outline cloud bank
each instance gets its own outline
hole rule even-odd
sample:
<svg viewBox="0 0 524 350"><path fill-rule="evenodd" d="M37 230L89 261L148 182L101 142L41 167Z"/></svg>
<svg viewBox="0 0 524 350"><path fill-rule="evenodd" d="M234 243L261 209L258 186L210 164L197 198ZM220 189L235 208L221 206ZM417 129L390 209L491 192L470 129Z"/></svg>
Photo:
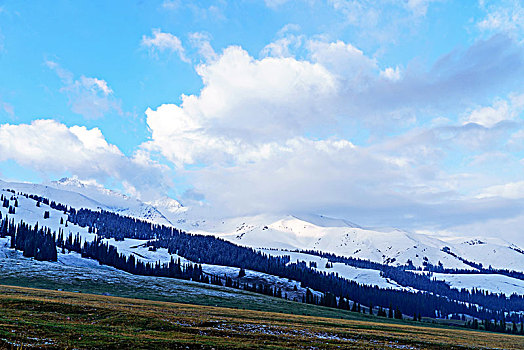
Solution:
<svg viewBox="0 0 524 350"><path fill-rule="evenodd" d="M348 42L301 38L298 42L307 53L301 58L295 57L287 44L298 40L278 41L266 47L260 58L253 57L240 46L231 46L209 57L195 69L204 84L199 94L183 95L181 104L166 104L145 111L152 138L141 146L145 151L159 154L174 165L189 181L192 193L197 193L218 210L232 214L267 212L313 212L336 215L377 223L407 226L414 223L439 226L444 222L449 226L485 218L505 217L517 207L513 199L478 197L479 189L497 186L504 181L511 182L522 168L522 163L517 155L506 157L524 133L518 119L522 112L522 95L510 90L522 75L523 51L521 45L505 35L496 35L444 55L426 68L414 64L403 67L382 67L379 62ZM511 170L507 175L495 177L492 173L501 163ZM495 89L502 97L490 99ZM461 116L453 121L441 115Z"/></svg>

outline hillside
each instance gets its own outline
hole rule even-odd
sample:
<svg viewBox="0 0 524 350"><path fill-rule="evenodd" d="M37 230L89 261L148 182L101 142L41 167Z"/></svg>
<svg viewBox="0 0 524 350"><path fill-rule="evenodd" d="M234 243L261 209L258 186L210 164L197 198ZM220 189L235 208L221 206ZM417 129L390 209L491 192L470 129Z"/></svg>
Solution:
<svg viewBox="0 0 524 350"><path fill-rule="evenodd" d="M119 213L123 215L131 216L165 225L172 224L156 208L139 200L126 196L115 191L109 190L97 185L84 183L75 178L65 178L45 185L41 184L6 182L0 180L0 188L4 189L8 188L20 192L42 196L51 200L74 207L81 208L87 208L95 210L103 209Z"/></svg>
<svg viewBox="0 0 524 350"><path fill-rule="evenodd" d="M256 216L229 218L201 217L199 212L182 206L177 201L169 199L159 199L156 203L159 208L100 186L80 182L79 180L65 178L46 185L0 182L0 187L4 189L10 188L20 192L39 195L76 208L101 209L146 220L163 225L172 225L193 233L214 235L238 244L256 248L295 250L317 250L389 264L400 265L404 264L409 260L416 266L423 266L425 261L437 266L440 261L446 268L467 269L471 267L443 250L446 246L449 251L467 260L496 268L524 271L524 249L513 243L504 241L499 238L449 238L445 241L436 236L421 234L395 229L374 229L364 228L347 220L309 214L281 216L272 214L261 214Z"/></svg>
<svg viewBox="0 0 524 350"><path fill-rule="evenodd" d="M36 208L35 201L6 191L8 188L19 192L36 194L76 208L102 209L166 225L176 222L176 226L198 234L213 235L240 245L261 249L267 254L275 256L292 255L292 261L316 262L316 270L329 272L334 271L348 279L385 288L404 289L395 282L381 276L377 270L357 268L338 263L334 264L333 269L325 269L327 259L315 257L308 254L291 253L290 250L315 250L397 266L411 261L415 267L424 267L425 262L436 266L440 263L446 268L465 270L476 270L463 260L488 267L524 271L524 251L514 244L492 239L458 239L443 241L434 237L395 229L387 230L374 230L361 227L349 221L316 215L291 216L262 215L218 220L210 218L190 219L193 214L190 208L183 208L170 201L172 210L165 215L158 209L134 199L100 187L82 183L74 179L63 179L50 185L0 182L2 196L17 198L19 206L12 218L24 221L32 225L38 223L54 230L63 229L66 236L70 233L74 235L79 234L84 241L92 241L96 236L85 228L69 223L67 227L59 221L67 221L67 215L44 204ZM494 275L483 275L435 274L435 278L440 279L458 288L480 288L491 292L522 293L522 281L510 277ZM107 239L108 243L118 248L119 252L147 262L169 262L170 258L188 260L161 249L151 253L146 246L147 241L134 240L118 241ZM204 264L204 272L233 276L238 275L238 269ZM43 220L45 210L50 212L50 219ZM1 207L0 213L7 214L8 208ZM267 280L272 280L270 276L262 276Z"/></svg>

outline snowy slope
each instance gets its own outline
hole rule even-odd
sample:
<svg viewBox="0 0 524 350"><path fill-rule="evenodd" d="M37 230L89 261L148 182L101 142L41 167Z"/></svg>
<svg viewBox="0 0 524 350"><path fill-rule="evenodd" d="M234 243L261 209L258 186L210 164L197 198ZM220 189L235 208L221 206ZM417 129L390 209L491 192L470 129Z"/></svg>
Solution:
<svg viewBox="0 0 524 350"><path fill-rule="evenodd" d="M8 214L8 208L0 207L0 211L2 218L8 217L17 223L22 220L32 226L36 225L49 227L54 231L63 230L65 239L70 233L81 237L82 242L90 242L96 238L96 234L88 232L88 228L82 228L67 221L67 215L43 203L37 206L35 200L5 190L0 190L0 194L9 199L10 205L14 206L15 199L18 205L15 209L15 214ZM167 249L161 248L151 252L147 246L147 240L129 239L118 241L112 239L103 239L104 242L116 247L118 252L127 256L133 255L135 259L150 263L176 261L180 259L182 264L195 263L176 254L169 254ZM246 275L242 281L252 283L263 281L279 288L291 298L301 299L306 290L297 282L255 271L246 270ZM89 272L99 263L93 260L80 258L80 254L66 251L63 253L59 248L58 255L58 264L71 267L82 267L86 269L85 278L89 278ZM3 255L7 260L3 261L4 264L18 265L22 253L9 248L10 237L0 239L0 260ZM203 273L208 274L232 277L237 277L240 269L232 267L202 264ZM44 219L44 212L49 212L49 218ZM24 263L28 264L31 259L23 258ZM108 272L115 269L107 267ZM72 199L78 199L72 195ZM54 264L45 262L42 264ZM41 262L34 262L41 265ZM13 185L8 188L13 189ZM65 191L68 196L69 192ZM56 193L52 191L48 193Z"/></svg>
<svg viewBox="0 0 524 350"><path fill-rule="evenodd" d="M162 213L152 206L114 191L108 190L96 184L92 184L84 183L75 178L65 178L45 185L26 183L5 182L0 180L0 189L11 189L19 192L38 195L60 203L68 205L77 209L84 208L95 210L101 209L118 213L122 215L130 216L165 225L171 224Z"/></svg>
<svg viewBox="0 0 524 350"><path fill-rule="evenodd" d="M484 238L480 239L462 238L448 239L448 245L453 252L472 261L481 262L485 268L491 267L498 269L506 269L520 271L524 271L524 251L518 246L509 242L496 238Z"/></svg>
<svg viewBox="0 0 524 350"><path fill-rule="evenodd" d="M490 267L524 271L524 250L514 244L499 239L439 238L426 234L408 232L396 229L370 229L361 227L349 221L317 215L293 215L283 216L263 214L249 217L221 218L205 217L190 208L182 207L177 201L170 199L158 199L163 212L150 205L93 184L86 184L73 179L63 179L45 186L33 184L0 182L0 189L10 188L21 192L40 195L75 208L103 209L164 224L171 224L188 232L218 236L237 244L260 249L271 255L292 255L292 261L315 261L320 271L335 272L346 278L385 288L402 288L394 283L383 278L374 270L359 269L341 264L336 264L330 269L325 268L325 259L309 255L288 252L292 250L315 250L395 265L403 265L410 259L415 266L422 266L426 262L436 265L442 263L445 268L474 269L455 256ZM47 226L54 230L63 229L66 233L80 234L83 240L92 241L96 235L88 233L86 229L70 224L65 227L66 215L43 204L37 208L35 201L18 195L19 206L12 217L17 221L21 219L33 225L37 223ZM179 256L168 254L164 248L153 252L149 251L144 241L127 239L119 242L109 240L110 244L116 246L120 252L148 262L166 262ZM520 284L503 284L508 281L497 280L491 290L511 291L520 292ZM468 284L481 286L484 280L480 275L466 275L463 282ZM210 271L222 270L232 272L224 267L209 267ZM9 198L14 194L3 189L0 193ZM44 210L50 212L50 219L43 219ZM457 283L461 278L450 276L450 282ZM7 208L0 208L2 215L7 214Z"/></svg>
<svg viewBox="0 0 524 350"><path fill-rule="evenodd" d="M88 232L87 228L83 228L67 222L67 215L60 211L52 209L51 207L43 203L42 202L38 208L35 201L20 195L14 195L10 192L4 190L0 190L0 194L9 199L14 196L18 202L18 207L15 208L15 214L8 214L8 208L0 207L0 212L4 218L7 215L17 223L21 220L33 226L37 224L48 227L53 231L57 231L61 228L64 232L64 236L67 237L70 233L74 235L79 234L85 242L85 240L92 241L95 237L95 235ZM44 220L44 214L47 210L49 213L49 218ZM10 200L10 204L14 206L14 200Z"/></svg>
<svg viewBox="0 0 524 350"><path fill-rule="evenodd" d="M448 268L472 269L455 257L443 251L444 248L465 259L488 266L524 271L524 250L508 242L494 239L480 239L473 243L471 239L461 238L442 240L427 234L420 234L394 229L379 230L363 228L347 220L331 218L319 215L307 215L283 216L263 214L249 217L223 218L204 217L202 213L182 206L175 199L161 198L155 202L161 210L135 199L107 189L95 184L84 183L75 178L67 178L45 185L0 182L0 188L11 188L18 191L40 195L77 208L104 209L166 225L172 224L189 232L202 234L215 235L241 245L257 248L267 248L293 250L316 250L396 265L404 264L410 259L415 266L422 266L426 261L434 265L441 263Z"/></svg>
<svg viewBox="0 0 524 350"><path fill-rule="evenodd" d="M314 225L315 217L308 221L296 216L281 217L266 215L226 219L219 222L210 220L194 224L182 223L188 231L201 234L212 234L228 240L234 243L255 248L266 248L292 250L315 250L395 265L404 265L410 259L415 266L423 266L425 261L437 266L440 262L445 268L473 269L456 257L443 251L447 249L456 255L470 261L481 263L486 267L506 268L524 271L524 250L510 243L493 239L483 239L484 244L472 244L471 239L458 239L444 241L431 235L414 233L396 229L382 230L367 229L341 220L331 219L328 222L337 224L331 226L325 225L326 221L321 218Z"/></svg>
<svg viewBox="0 0 524 350"><path fill-rule="evenodd" d="M453 288L461 289L464 288L470 290L476 289L488 291L492 293L502 293L508 295L515 293L522 295L524 295L524 281L506 276L494 274L451 274L433 273L432 277L446 282Z"/></svg>
<svg viewBox="0 0 524 350"><path fill-rule="evenodd" d="M380 275L380 271L376 270L361 268L357 268L341 263L332 263L333 267L327 267L328 259L308 254L294 252L263 249L261 252L274 256L290 256L291 260L290 263L305 261L308 267L311 261L317 265L312 269L322 272L331 273L335 273L344 278L357 281L362 284L383 288L407 290L412 290L409 288L405 288L399 285L395 282L381 276Z"/></svg>
<svg viewBox="0 0 524 350"><path fill-rule="evenodd" d="M43 203L36 207L36 201L7 191L3 190L0 193L9 199L13 198L10 202L13 206L15 197L18 203L15 214L7 214L9 209L0 207L2 217L8 216L17 222L22 220L32 225L48 226L55 231L59 229L64 230L66 238L70 232L74 235L79 234L83 241L93 241L97 235L88 232L87 228L81 228L67 221L67 215L62 212L53 209ZM375 285L385 288L404 289L395 283L382 278L377 270L358 269L342 264L335 264L333 269L325 269L326 259L300 253L280 252L271 252L275 255L290 255L293 261L299 260L308 262L313 261L318 262L318 271L335 272L346 278L370 285ZM175 254L169 254L166 249L160 248L153 252L148 249L146 240L128 239L117 241L113 239L104 239L102 240L116 247L118 252L128 256L133 255L138 260L151 263L159 262L164 263L174 260L180 259L183 264L192 262ZM298 294L306 292L297 282L253 271L248 270L244 279L251 282L263 280L286 291L292 297L294 293L294 286L298 287ZM77 267L84 267L89 271L97 263L91 260L81 258L75 253L59 254L59 264ZM234 277L238 275L238 268L203 264L203 271L210 274ZM0 239L1 243L0 253L7 256L12 254L2 253L1 250L8 249L8 238ZM44 214L47 210L50 214L49 219L44 219ZM70 193L66 191L66 195L70 197Z"/></svg>
<svg viewBox="0 0 524 350"><path fill-rule="evenodd" d="M131 297L144 297L181 302L189 302L198 304L212 301L212 305L219 306L225 301L229 301L236 298L242 298L257 306L273 300L257 294L232 289L161 277L154 277L134 275L108 266L98 264L95 260L85 259L76 253L58 254L58 262L35 261L34 259L23 257L22 253L8 248L9 244L9 238L0 238L0 279L3 284L26 285L39 288L60 288L71 291L84 291L94 293L107 293ZM305 291L300 285L294 282L267 275L272 280L276 278L275 284L282 286L290 298L300 300ZM255 272L247 271L246 279L254 280L267 277ZM227 274L238 274L238 269L230 268ZM296 284L298 291L293 291ZM25 280L19 277L24 276Z"/></svg>

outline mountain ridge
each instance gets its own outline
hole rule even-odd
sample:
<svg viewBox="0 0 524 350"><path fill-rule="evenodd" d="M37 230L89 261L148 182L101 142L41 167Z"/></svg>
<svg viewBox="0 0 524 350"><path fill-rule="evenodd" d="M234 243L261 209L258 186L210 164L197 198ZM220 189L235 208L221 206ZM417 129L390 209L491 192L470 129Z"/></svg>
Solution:
<svg viewBox="0 0 524 350"><path fill-rule="evenodd" d="M428 263L436 266L440 264L447 268L471 270L475 268L461 260L471 261L496 268L524 271L524 250L517 245L510 242L497 242L488 238L479 238L475 241L464 238L442 240L430 235L410 232L398 229L382 230L382 231L366 228L344 219L337 219L322 215L304 214L277 215L269 214L222 219L199 217L188 208L180 206L175 210L164 214L162 210L133 198L95 185L85 184L75 180L62 179L53 186L25 183L13 183L0 181L1 188L9 188L22 192L41 195L55 201L78 208L84 207L97 210L103 209L124 215L143 219L158 224L177 227L191 233L216 236L234 243L258 249L268 249L294 251L314 250L394 265L403 265L410 262L416 266L421 267Z"/></svg>

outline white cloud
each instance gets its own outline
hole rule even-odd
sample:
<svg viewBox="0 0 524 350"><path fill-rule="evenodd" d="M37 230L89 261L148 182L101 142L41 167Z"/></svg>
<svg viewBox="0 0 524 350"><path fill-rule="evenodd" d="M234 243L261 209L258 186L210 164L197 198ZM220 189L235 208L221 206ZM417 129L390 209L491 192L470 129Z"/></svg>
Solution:
<svg viewBox="0 0 524 350"><path fill-rule="evenodd" d="M276 40L265 46L261 53L263 56L282 57L290 57L294 56L293 49L295 49L301 44L300 37L294 36L287 36Z"/></svg>
<svg viewBox="0 0 524 350"><path fill-rule="evenodd" d="M517 0L489 1L480 1L480 7L486 11L486 16L476 24L481 30L486 31L504 32L515 37L522 39L522 34L524 31L524 8L521 1Z"/></svg>
<svg viewBox="0 0 524 350"><path fill-rule="evenodd" d="M487 167L491 165L502 165L507 164L512 161L512 157L506 152L498 151L488 152L490 151L473 156L470 165L474 166Z"/></svg>
<svg viewBox="0 0 524 350"><path fill-rule="evenodd" d="M293 23L289 23L285 25L277 32L277 36L282 37L286 35L291 32L296 32L300 31L301 28L300 25Z"/></svg>
<svg viewBox="0 0 524 350"><path fill-rule="evenodd" d="M405 5L415 16L422 17L426 15L428 8L431 2L439 1L440 0L408 0L403 2Z"/></svg>
<svg viewBox="0 0 524 350"><path fill-rule="evenodd" d="M524 199L524 181L520 181L516 182L507 183L502 185L491 186L487 188L483 189L481 193L477 195L477 198L498 197L506 198L511 199Z"/></svg>
<svg viewBox="0 0 524 350"><path fill-rule="evenodd" d="M45 61L46 65L56 73L58 77L62 80L63 86L60 90L68 96L72 111L89 119L95 119L100 118L113 111L122 116L122 111L120 105L120 101L114 98L113 91L105 80L92 77L80 76L80 78L75 80L73 73L60 66L57 62L51 61Z"/></svg>
<svg viewBox="0 0 524 350"><path fill-rule="evenodd" d="M524 149L524 129L520 129L520 130L515 131L510 137L507 144L510 150L515 151L519 151Z"/></svg>
<svg viewBox="0 0 524 350"><path fill-rule="evenodd" d="M492 106L481 107L474 110L464 119L464 123L475 123L487 127L492 127L498 123L504 121L510 121L515 119L524 109L524 94L519 95L513 95L509 97L509 101L500 98L495 100Z"/></svg>
<svg viewBox="0 0 524 350"><path fill-rule="evenodd" d="M424 17L431 3L443 1L441 0L388 0L380 2L376 2L363 0L328 0L334 8L341 11L346 15L348 20L353 24L361 24L366 21L372 21L371 24L375 24L381 20L387 19L386 16L393 14L391 9L404 9L410 14L415 17Z"/></svg>
<svg viewBox="0 0 524 350"><path fill-rule="evenodd" d="M89 129L83 126L74 126L70 127L53 120L35 120L29 124L0 124L0 161L13 160L22 166L32 169L44 175L71 173L83 179L94 179L104 182L108 179L119 181L140 196L147 197L149 192L154 193L160 189L165 190L167 182L164 167L152 161L140 151L131 158L126 157L116 146L108 143L98 128Z"/></svg>
<svg viewBox="0 0 524 350"><path fill-rule="evenodd" d="M188 14L185 10L189 10L192 14L200 20L213 21L221 21L225 20L224 10L228 3L224 0L215 0L202 2L194 1L168 0L164 0L161 6L162 9L170 11L178 11L183 16Z"/></svg>
<svg viewBox="0 0 524 350"><path fill-rule="evenodd" d="M215 62L200 65L197 70L205 85L199 96L182 96L182 105L164 105L155 110L150 109L146 112L148 125L152 132L152 139L148 147L158 149L169 159L178 164L199 162L204 160L210 162L225 162L238 159L243 153L253 154L266 147L261 145L296 136L303 131L306 126L321 120L326 123L329 119L325 103L336 91L336 79L321 65L289 58L281 59L269 57L257 61L240 47L229 47Z"/></svg>
<svg viewBox="0 0 524 350"><path fill-rule="evenodd" d="M472 110L471 99L507 79L517 79L522 55L511 40L498 36L474 44L465 50L457 50L440 58L432 67L424 71L411 66L381 70L378 62L353 45L339 41L331 42L303 39L298 50L307 54L295 58L293 46L281 45L288 51L272 52L272 56L253 57L240 47L229 47L196 67L204 86L198 94L183 95L181 104L165 104L146 112L151 139L142 145L142 149L160 154L175 165L193 188L188 193L200 202L211 203L214 208L236 213L312 211L393 225L408 222L440 222L442 217L450 217L449 225L462 220L460 213L474 211L476 215L500 215L498 204L470 206L478 188L493 185L493 177L472 171L471 155L503 150L512 131L504 122L488 127L472 123L463 124L446 116ZM400 128L416 121L425 126L425 117L429 123L438 119L441 123L404 131ZM507 105L516 110L520 103L520 95L509 95ZM368 141L352 142L352 136L360 132L370 133ZM445 166L447 162L461 164L452 172ZM380 129L394 135L386 137Z"/></svg>
<svg viewBox="0 0 524 350"><path fill-rule="evenodd" d="M216 52L215 52L210 43L211 38L209 34L200 32L197 32L189 34L189 38L192 45L198 49L199 54L203 57L205 61L211 61L216 60L217 56Z"/></svg>
<svg viewBox="0 0 524 350"><path fill-rule="evenodd" d="M416 27L426 15L431 3L442 0L387 0L379 1L357 0L329 0L326 2L344 17L344 25L354 27L357 34L361 39L359 43L368 45L370 42L382 44L391 44L399 42L405 36L417 33Z"/></svg>
<svg viewBox="0 0 524 350"><path fill-rule="evenodd" d="M386 68L380 72L380 76L391 81L397 81L401 79L401 71L399 66L394 67L396 68L388 67Z"/></svg>
<svg viewBox="0 0 524 350"><path fill-rule="evenodd" d="M79 82L77 82L77 83L87 89L95 93L101 92L103 95L107 96L113 93L112 89L108 86L107 82L103 80L95 78L91 78L83 76L82 75Z"/></svg>
<svg viewBox="0 0 524 350"><path fill-rule="evenodd" d="M262 159L223 167L214 166L189 172L198 193L204 193L207 200L215 205L216 210L223 210L229 213L240 214L266 212L287 213L314 212L361 219L367 215L366 220L375 215L384 216L375 218L375 222L394 224L398 223L397 219L393 219L396 215L417 212L417 202L430 198L433 200L453 197L449 187L445 182L449 180L439 172L437 167L430 164L431 157L426 151L425 162L420 162L416 153L421 151L393 145L384 145L373 147L357 147L345 139L312 140L304 138L295 138L286 142ZM422 216L418 213L417 218Z"/></svg>
<svg viewBox="0 0 524 350"><path fill-rule="evenodd" d="M509 107L506 101L502 100L497 100L493 106L479 108L471 112L464 123L474 123L488 127L490 127L498 123L498 122L510 119L509 112Z"/></svg>
<svg viewBox="0 0 524 350"><path fill-rule="evenodd" d="M174 35L170 33L163 32L159 29L154 29L151 37L144 35L142 39L141 45L150 49L153 53L157 51L162 52L168 51L173 53L177 53L181 60L188 63L191 61L185 56L185 51L179 38Z"/></svg>
<svg viewBox="0 0 524 350"><path fill-rule="evenodd" d="M72 84L73 82L74 77L73 73L67 70L60 66L57 62L48 60L46 61L45 62L46 66L51 69L54 70L57 75L64 83L68 84Z"/></svg>
<svg viewBox="0 0 524 350"><path fill-rule="evenodd" d="M303 44L306 36L292 33L301 30L299 26L295 24L285 24L277 33L277 39L265 46L261 51L261 56L284 57L293 57L295 51L299 49Z"/></svg>
<svg viewBox="0 0 524 350"><path fill-rule="evenodd" d="M515 244L519 246L524 246L524 237L522 234L522 228L524 225L524 215L520 214L510 207L508 205L507 210L507 215L496 218L484 217L486 218L478 218L478 220L472 223L461 224L449 228L447 234L454 236L461 235L473 237L495 237L503 240L511 244ZM515 206L515 201L510 201L509 205Z"/></svg>
<svg viewBox="0 0 524 350"><path fill-rule="evenodd" d="M321 41L315 41L313 40L308 42L308 47L312 61L320 64L332 73L337 75L345 80L350 80L346 84L355 89L361 89L374 79L373 75L376 75L377 65L375 60L366 56L362 51L350 44L339 41L329 43Z"/></svg>
<svg viewBox="0 0 524 350"><path fill-rule="evenodd" d="M358 25L363 24L367 26L375 26L379 22L380 12L381 14L380 6L375 6L371 3L365 1L355 0L331 0L329 1L335 9L340 11L344 13L348 22L353 25Z"/></svg>

